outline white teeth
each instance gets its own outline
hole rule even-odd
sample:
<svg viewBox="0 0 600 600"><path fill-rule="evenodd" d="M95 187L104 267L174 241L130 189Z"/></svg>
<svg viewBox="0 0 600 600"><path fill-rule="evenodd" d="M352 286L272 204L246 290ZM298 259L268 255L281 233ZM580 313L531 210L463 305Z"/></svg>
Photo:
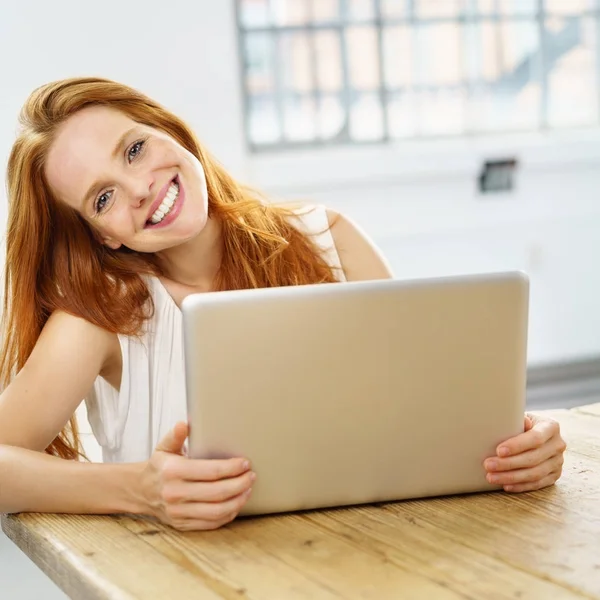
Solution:
<svg viewBox="0 0 600 600"><path fill-rule="evenodd" d="M169 188L165 197L158 208L152 216L150 220L152 224L158 224L170 211L176 200L178 196L179 191L179 187L176 183L172 183Z"/></svg>
<svg viewBox="0 0 600 600"><path fill-rule="evenodd" d="M168 211L173 205L175 201L175 197L172 198L163 200L158 210L162 211L164 213Z"/></svg>

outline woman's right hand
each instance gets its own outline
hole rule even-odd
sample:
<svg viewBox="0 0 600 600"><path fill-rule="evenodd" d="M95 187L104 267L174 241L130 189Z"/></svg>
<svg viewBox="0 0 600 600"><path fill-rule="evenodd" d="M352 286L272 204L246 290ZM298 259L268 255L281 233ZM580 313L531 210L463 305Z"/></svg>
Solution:
<svg viewBox="0 0 600 600"><path fill-rule="evenodd" d="M141 478L144 502L147 506L149 514L180 531L205 530L216 529L234 520L250 496L251 488L255 478L248 461L242 458L237 458L224 460L212 459L208 460L187 458L183 454L183 447L189 431L186 423L179 422L161 441L146 464Z"/></svg>

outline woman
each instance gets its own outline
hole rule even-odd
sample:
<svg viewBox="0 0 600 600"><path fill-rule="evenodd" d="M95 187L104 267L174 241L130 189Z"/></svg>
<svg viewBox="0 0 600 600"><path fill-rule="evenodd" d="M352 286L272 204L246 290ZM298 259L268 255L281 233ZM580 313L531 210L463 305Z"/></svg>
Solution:
<svg viewBox="0 0 600 600"><path fill-rule="evenodd" d="M12 149L8 167L9 211L4 318L6 331L0 365L5 387L0 398L0 512L131 513L151 515L179 529L213 529L234 519L250 494L255 476L246 458L207 461L187 459L182 451L187 434L179 305L187 294L204 291L386 278L392 275L378 251L349 220L320 208L293 211L265 203L254 193L238 184L210 156L183 122L141 93L111 81L89 78L56 81L33 92L22 112L23 130ZM560 475L565 446L556 422L525 417L525 432L506 442L486 464L489 479L512 491L528 491L553 484ZM89 419L105 456L103 465L81 461L74 411L86 397Z"/></svg>

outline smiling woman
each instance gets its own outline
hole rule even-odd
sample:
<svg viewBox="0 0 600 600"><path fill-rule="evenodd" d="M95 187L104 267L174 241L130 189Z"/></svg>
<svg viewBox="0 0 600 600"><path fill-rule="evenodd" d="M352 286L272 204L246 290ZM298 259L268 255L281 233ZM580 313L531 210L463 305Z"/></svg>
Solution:
<svg viewBox="0 0 600 600"><path fill-rule="evenodd" d="M94 105L82 109L58 126L48 153L44 174L54 196L81 214L109 248L116 250L123 246L137 252L160 252L196 237L207 226L208 208L208 193L205 173L201 163L193 154L169 135L148 125L132 122L132 118L108 106Z"/></svg>
<svg viewBox="0 0 600 600"><path fill-rule="evenodd" d="M22 111L23 129L13 147L8 164L9 203L4 318L5 333L0 368L5 388L0 397L0 512L29 511L91 513L129 512L152 515L180 529L211 529L233 520L250 494L255 475L245 457L228 460L191 460L182 455L187 429L180 305L187 295L197 292L390 278L389 267L369 239L349 220L322 207L275 206L233 179L201 145L180 119L137 90L106 79L86 78L53 82L34 91ZM564 445L556 422L526 423L527 433L506 442L507 452L488 464L489 475L517 492L553 484L560 475ZM73 414L82 398L86 398L90 423L103 452L104 464L92 464L77 460L81 453Z"/></svg>

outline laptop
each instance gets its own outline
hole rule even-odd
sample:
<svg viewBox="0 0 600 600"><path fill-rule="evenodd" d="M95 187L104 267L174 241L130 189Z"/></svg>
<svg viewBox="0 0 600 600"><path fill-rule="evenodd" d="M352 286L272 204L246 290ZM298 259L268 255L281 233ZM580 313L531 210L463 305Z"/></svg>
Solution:
<svg viewBox="0 0 600 600"><path fill-rule="evenodd" d="M516 272L420 279L338 283L196 294L187 297L183 303L187 398L190 426L189 455L194 458L248 457L257 476L252 495L240 515L255 515L498 490L486 481L482 463L502 441L523 431L525 402L529 283L526 275Z"/></svg>

